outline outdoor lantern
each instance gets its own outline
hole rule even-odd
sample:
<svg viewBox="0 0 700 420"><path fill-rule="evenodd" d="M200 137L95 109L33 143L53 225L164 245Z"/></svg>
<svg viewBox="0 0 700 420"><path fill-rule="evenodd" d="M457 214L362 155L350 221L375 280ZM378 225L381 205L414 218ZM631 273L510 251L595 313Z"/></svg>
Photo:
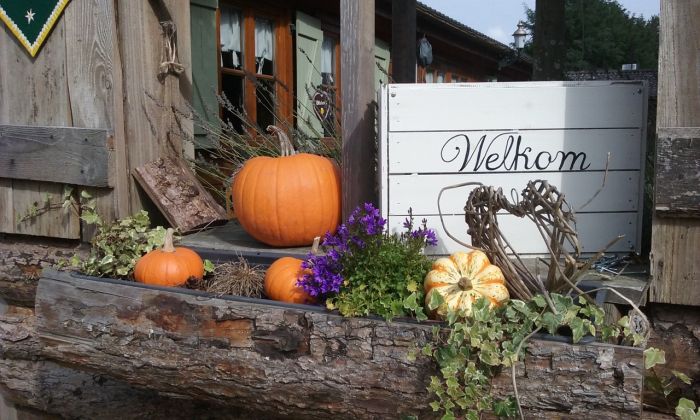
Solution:
<svg viewBox="0 0 700 420"><path fill-rule="evenodd" d="M517 30L513 34L514 41L514 45L517 50L524 48L526 35L528 35L525 29L525 25L521 20L517 26Z"/></svg>
<svg viewBox="0 0 700 420"><path fill-rule="evenodd" d="M525 24L521 20L517 25L517 30L513 33L514 43L514 49L509 49L508 53L499 60L498 67L499 72L502 69L511 65L520 59L521 52L525 45L525 40L528 34L525 28Z"/></svg>

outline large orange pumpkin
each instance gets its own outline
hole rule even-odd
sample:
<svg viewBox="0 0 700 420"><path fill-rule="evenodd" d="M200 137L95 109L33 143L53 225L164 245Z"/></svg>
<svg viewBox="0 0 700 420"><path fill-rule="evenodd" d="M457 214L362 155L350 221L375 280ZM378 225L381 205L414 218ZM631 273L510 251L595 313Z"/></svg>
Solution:
<svg viewBox="0 0 700 420"><path fill-rule="evenodd" d="M137 281L148 284L162 286L178 286L183 285L191 276L202 280L204 273L204 266L201 257L194 251L184 247L173 247L173 229L169 228L166 232L165 237L164 246L160 249L153 250L142 257L137 261L134 272L134 276Z"/></svg>
<svg viewBox="0 0 700 420"><path fill-rule="evenodd" d="M480 251L472 251L470 252L457 252L447 257L437 259L433 264L432 269L426 276L424 282L424 287L426 294L426 308L431 299L433 293L439 293L443 299L443 304L438 307L434 314L439 318L444 318L450 310L460 310L470 317L472 310L472 304L481 297L488 299L491 307L497 306L509 299L509 293L504 284L505 280L500 268L491 264L486 254Z"/></svg>
<svg viewBox="0 0 700 420"><path fill-rule="evenodd" d="M264 289L267 297L274 300L291 303L314 303L314 299L305 292L302 287L298 286L297 282L301 277L303 273L301 266L302 260L290 257L284 257L277 260L270 266L266 272L264 282Z"/></svg>
<svg viewBox="0 0 700 420"><path fill-rule="evenodd" d="M340 171L337 165L328 158L306 153L295 154L285 134L275 127L267 127L276 131L282 145L282 157L256 157L248 160L234 178L233 185L233 204L236 217L246 232L259 241L269 245L284 247L310 245L315 237L329 232L334 232L341 220L341 194Z"/></svg>

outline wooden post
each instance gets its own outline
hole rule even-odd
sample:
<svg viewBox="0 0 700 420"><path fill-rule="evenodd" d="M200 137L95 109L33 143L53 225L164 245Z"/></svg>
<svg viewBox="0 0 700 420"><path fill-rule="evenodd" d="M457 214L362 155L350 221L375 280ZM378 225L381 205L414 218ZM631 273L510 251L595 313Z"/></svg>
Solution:
<svg viewBox="0 0 700 420"><path fill-rule="evenodd" d="M700 261L698 254L700 246L700 218L693 217L697 212L691 199L700 193L696 183L687 178L697 176L700 142L692 140L700 131L700 88L697 82L700 77L700 40L695 34L700 11L700 2L692 0L661 1L657 128L658 135L657 146L656 201L652 228L651 265L652 283L650 287L650 301L689 305L700 305ZM681 218L667 210L673 210L671 203L681 206L688 217ZM685 191L669 191L668 185L659 185L670 182L686 185ZM665 162L673 161L675 180L668 176L669 169ZM682 150L683 159L677 154ZM682 203L677 197L683 197ZM670 217L663 217L665 212Z"/></svg>
<svg viewBox="0 0 700 420"><path fill-rule="evenodd" d="M341 27L341 49L342 133L342 183L343 217L346 218L356 206L364 202L377 202L374 162L375 137L374 128L375 72L374 44L375 40L375 0L341 0L340 5Z"/></svg>
<svg viewBox="0 0 700 420"><path fill-rule="evenodd" d="M392 42L391 46L392 68L392 77L395 83L412 83L416 82L416 0L393 0L392 5Z"/></svg>

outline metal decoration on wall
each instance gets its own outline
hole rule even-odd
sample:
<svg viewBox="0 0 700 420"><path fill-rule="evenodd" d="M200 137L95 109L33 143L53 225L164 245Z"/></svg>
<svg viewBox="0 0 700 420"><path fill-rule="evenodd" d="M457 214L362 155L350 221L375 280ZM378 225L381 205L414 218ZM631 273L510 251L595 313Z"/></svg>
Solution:
<svg viewBox="0 0 700 420"><path fill-rule="evenodd" d="M327 91L326 91L319 87L314 94L312 99L314 111L317 117L322 123L326 121L330 113L330 97Z"/></svg>
<svg viewBox="0 0 700 420"><path fill-rule="evenodd" d="M0 18L33 58L35 57L44 42L50 33L53 27L60 17L64 9L71 0L25 0L21 1L13 0L0 0Z"/></svg>

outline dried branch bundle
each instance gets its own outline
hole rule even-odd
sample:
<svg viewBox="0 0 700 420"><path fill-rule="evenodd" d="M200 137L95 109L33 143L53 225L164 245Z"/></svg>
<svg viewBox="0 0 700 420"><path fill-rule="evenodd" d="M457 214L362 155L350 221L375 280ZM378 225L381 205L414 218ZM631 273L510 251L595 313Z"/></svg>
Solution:
<svg viewBox="0 0 700 420"><path fill-rule="evenodd" d="M575 213L566 200L564 195L546 180L529 181L521 195L520 200L514 203L506 198L501 188L480 185L471 192L465 206L465 220L468 226L467 232L471 238L471 247L485 251L493 263L501 268L506 279L508 287L514 297L529 301L535 294L547 292L567 293L573 290L583 294L576 284L577 280L584 271L621 237L617 237L595 256L579 268L577 261L582 253L575 225ZM545 281L530 272L501 230L498 221L498 214L503 210L518 217L529 219L534 223L546 246L549 254L549 261L540 260L548 267Z"/></svg>

